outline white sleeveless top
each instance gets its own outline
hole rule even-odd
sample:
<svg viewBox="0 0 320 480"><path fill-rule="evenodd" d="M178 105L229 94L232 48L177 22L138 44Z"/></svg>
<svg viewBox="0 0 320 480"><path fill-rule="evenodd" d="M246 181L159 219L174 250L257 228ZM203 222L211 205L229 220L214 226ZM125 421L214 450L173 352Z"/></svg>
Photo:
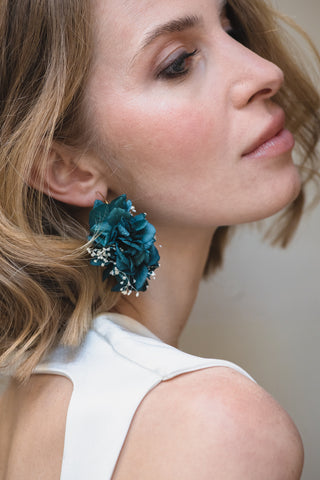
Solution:
<svg viewBox="0 0 320 480"><path fill-rule="evenodd" d="M34 373L58 374L68 377L73 382L73 391L68 409L61 475L60 480L107 480L111 478L135 412L146 394L161 382L184 373L215 366L229 367L252 379L247 373L235 364L221 360L200 358L183 352L164 343L141 324L130 318L116 313L108 313L97 316L81 347L76 349L60 346L43 362L38 365Z"/></svg>

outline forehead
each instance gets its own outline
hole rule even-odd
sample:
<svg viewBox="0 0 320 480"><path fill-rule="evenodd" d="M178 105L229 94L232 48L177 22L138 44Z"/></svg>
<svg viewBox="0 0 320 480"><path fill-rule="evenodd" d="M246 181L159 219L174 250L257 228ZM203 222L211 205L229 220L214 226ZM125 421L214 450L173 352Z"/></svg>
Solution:
<svg viewBox="0 0 320 480"><path fill-rule="evenodd" d="M226 3L226 0L93 0L94 7L93 11L94 15L94 32L95 36L99 35L100 38L108 36L110 40L115 38L127 38L128 34L140 36L151 28L176 18L188 15L207 15L211 10L220 13Z"/></svg>
<svg viewBox="0 0 320 480"><path fill-rule="evenodd" d="M213 6L218 9L222 9L228 1L226 0L209 0L205 1L199 0L93 0L93 5L95 9L99 9L99 13L117 11L126 12L131 16L144 14L148 14L154 11L160 12L161 11L168 11L171 9L192 7L193 8L199 7L200 8L206 5Z"/></svg>

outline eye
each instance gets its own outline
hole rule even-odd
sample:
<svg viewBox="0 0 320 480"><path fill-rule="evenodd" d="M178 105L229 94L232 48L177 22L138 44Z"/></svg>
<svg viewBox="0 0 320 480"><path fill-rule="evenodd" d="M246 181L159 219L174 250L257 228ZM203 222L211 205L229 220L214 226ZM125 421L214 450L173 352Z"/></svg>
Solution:
<svg viewBox="0 0 320 480"><path fill-rule="evenodd" d="M194 51L190 52L185 51L179 55L175 58L171 59L171 55L166 62L170 62L164 69L160 65L161 71L156 74L156 78L171 79L181 77L188 74L189 72L192 61L191 59L199 52L196 48Z"/></svg>

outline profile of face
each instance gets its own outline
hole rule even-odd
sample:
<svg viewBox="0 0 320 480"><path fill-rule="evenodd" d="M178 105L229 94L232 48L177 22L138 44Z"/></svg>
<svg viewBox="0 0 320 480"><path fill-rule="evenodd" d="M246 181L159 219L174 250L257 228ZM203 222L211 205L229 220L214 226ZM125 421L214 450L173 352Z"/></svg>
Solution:
<svg viewBox="0 0 320 480"><path fill-rule="evenodd" d="M260 57L233 38L224 3L219 0L94 0L94 59L86 93L85 104L88 120L96 135L95 150L101 162L103 174L110 195L115 196L124 193L133 200L138 211L147 211L152 222L157 224L168 223L186 227L209 228L252 221L266 217L278 211L294 199L300 190L300 178L292 160L293 136L284 128L285 116L281 109L272 99L283 84L283 75L280 68Z"/></svg>

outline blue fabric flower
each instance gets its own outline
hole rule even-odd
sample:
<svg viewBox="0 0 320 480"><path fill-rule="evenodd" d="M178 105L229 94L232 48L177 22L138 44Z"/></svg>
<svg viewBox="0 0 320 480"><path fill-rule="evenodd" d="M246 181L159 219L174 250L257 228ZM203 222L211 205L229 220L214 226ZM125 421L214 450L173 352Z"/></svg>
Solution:
<svg viewBox="0 0 320 480"><path fill-rule="evenodd" d="M92 258L91 264L104 267L103 279L113 276L118 280L112 290L121 292L128 295L133 291L137 292L147 290L148 280L155 275L154 271L159 265L159 258L158 249L154 246L155 238L155 228L146 219L145 213L133 216L134 208L131 201L126 199L126 195L121 195L108 204L99 200L95 202L89 218L90 233L88 240L93 241L92 247L87 249Z"/></svg>

